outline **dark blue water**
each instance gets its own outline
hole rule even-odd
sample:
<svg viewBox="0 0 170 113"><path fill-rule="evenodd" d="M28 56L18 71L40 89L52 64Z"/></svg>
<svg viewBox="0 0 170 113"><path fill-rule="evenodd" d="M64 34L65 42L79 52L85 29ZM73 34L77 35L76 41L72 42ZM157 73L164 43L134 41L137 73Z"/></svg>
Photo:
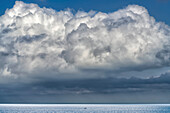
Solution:
<svg viewBox="0 0 170 113"><path fill-rule="evenodd" d="M0 113L170 113L170 104L0 104Z"/></svg>

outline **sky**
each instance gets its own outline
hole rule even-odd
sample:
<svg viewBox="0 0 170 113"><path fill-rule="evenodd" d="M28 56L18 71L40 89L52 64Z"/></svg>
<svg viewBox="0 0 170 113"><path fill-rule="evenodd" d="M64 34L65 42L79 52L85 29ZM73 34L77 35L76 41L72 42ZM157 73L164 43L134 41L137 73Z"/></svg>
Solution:
<svg viewBox="0 0 170 113"><path fill-rule="evenodd" d="M170 16L168 13L170 10L170 0L164 0L99 0L70 0L27 0L21 1L7 0L0 3L0 92L0 103L170 103L170 26Z"/></svg>

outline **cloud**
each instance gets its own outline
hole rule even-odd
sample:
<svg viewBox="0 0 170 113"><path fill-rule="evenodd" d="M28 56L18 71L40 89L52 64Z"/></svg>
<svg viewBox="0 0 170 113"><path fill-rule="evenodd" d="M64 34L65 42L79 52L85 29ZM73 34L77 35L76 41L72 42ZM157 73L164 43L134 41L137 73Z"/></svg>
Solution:
<svg viewBox="0 0 170 113"><path fill-rule="evenodd" d="M72 80L66 80L50 79L46 79L39 81L35 81L30 84L26 83L21 82L23 81L18 82L14 82L13 85L9 84L10 83L0 84L0 99L1 103L13 103L11 102L18 103L153 103L169 103L170 99L169 100L170 88L170 73L165 73L167 74L163 74L159 77L154 77L156 78L151 77L147 79L141 79L133 77L128 79L122 78L107 78L103 79L99 78L92 79Z"/></svg>
<svg viewBox="0 0 170 113"><path fill-rule="evenodd" d="M134 71L143 70L151 68L160 68L169 66L170 62L170 27L160 22L156 22L154 18L150 16L147 10L143 7L136 5L130 5L125 8L112 13L105 13L92 11L88 12L78 11L75 15L69 9L58 12L52 9L42 8L35 4L26 4L20 1L17 1L12 9L6 10L5 14L0 17L0 77L13 77L15 78L20 77L41 75L44 76L49 77L69 75L68 78L72 78L74 76L85 76L84 70L95 72L101 71L104 73L120 71Z"/></svg>

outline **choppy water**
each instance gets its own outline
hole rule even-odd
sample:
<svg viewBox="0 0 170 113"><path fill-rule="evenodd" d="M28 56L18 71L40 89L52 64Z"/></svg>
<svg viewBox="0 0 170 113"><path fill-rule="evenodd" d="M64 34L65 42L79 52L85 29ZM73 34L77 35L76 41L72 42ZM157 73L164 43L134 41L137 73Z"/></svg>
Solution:
<svg viewBox="0 0 170 113"><path fill-rule="evenodd" d="M0 113L170 113L170 104L0 104Z"/></svg>

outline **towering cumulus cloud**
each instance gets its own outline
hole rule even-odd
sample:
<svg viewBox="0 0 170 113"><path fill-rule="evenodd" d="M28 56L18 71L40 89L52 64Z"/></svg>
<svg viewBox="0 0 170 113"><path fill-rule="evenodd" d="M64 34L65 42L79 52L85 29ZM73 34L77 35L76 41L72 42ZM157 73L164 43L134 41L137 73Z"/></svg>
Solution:
<svg viewBox="0 0 170 113"><path fill-rule="evenodd" d="M124 9L122 9L112 13L105 13L92 11L88 12L79 11L75 14L73 14L70 9L58 12L52 9L45 8L41 8L35 4L26 4L18 0L12 9L6 10L5 14L0 17L0 77L9 76L16 77L20 76L37 75L41 73L47 73L51 72L53 76L63 73L69 74L70 73L83 73L83 70L96 70L113 71L126 70L133 71L141 69L157 67L165 67L170 65L170 27L160 22L156 22L154 18L150 16L145 8L137 5L130 5ZM74 74L69 75L74 77Z"/></svg>

